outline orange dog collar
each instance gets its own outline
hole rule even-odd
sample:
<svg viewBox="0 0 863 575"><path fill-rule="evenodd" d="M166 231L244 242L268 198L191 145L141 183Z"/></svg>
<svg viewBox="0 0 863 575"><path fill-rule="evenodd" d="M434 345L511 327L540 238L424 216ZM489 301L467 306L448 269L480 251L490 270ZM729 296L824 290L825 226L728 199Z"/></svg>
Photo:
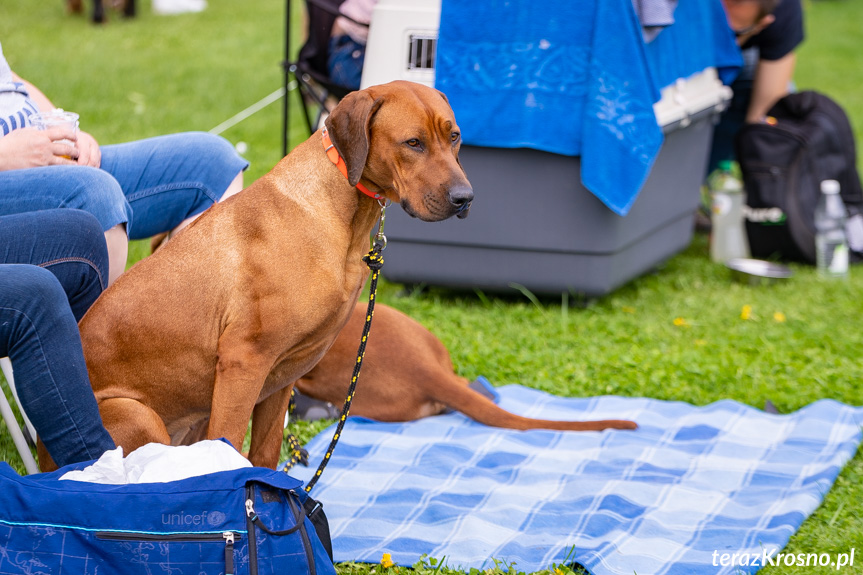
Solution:
<svg viewBox="0 0 863 575"><path fill-rule="evenodd" d="M322 141L327 157L339 170L346 179L348 178L347 167L343 159L339 154L329 136L327 128L323 126L322 131ZM374 199L380 199L383 197L381 194L372 192L367 188L358 182L356 188L366 195Z"/></svg>

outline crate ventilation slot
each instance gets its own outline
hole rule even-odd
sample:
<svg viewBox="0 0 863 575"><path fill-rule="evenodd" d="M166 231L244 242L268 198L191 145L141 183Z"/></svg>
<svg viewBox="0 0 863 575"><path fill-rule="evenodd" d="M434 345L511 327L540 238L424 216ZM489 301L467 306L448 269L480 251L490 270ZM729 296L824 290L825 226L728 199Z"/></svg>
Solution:
<svg viewBox="0 0 863 575"><path fill-rule="evenodd" d="M434 70L435 53L437 40L437 36L432 34L411 34L409 37L407 67L408 70Z"/></svg>

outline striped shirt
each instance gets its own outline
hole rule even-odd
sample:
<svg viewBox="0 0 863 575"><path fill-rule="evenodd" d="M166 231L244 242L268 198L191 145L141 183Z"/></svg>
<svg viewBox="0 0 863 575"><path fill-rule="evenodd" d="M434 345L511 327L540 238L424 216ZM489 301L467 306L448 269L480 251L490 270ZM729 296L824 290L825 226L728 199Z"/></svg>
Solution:
<svg viewBox="0 0 863 575"><path fill-rule="evenodd" d="M29 116L38 112L38 108L32 100L24 84L14 80L11 69L4 57L0 45L0 138L13 130L30 125Z"/></svg>

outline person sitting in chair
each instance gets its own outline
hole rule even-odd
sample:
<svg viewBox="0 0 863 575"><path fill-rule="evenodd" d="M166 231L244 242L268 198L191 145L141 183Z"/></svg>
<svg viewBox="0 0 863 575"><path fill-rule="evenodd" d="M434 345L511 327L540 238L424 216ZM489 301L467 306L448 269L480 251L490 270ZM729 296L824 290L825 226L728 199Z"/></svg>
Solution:
<svg viewBox="0 0 863 575"><path fill-rule="evenodd" d="M95 216L85 211L71 208L58 208L0 216L0 357L8 356L13 365L15 386L21 405L53 460L60 466L95 459L116 446L103 425L88 375L77 323L108 284L109 257L102 226Z"/></svg>
<svg viewBox="0 0 863 575"><path fill-rule="evenodd" d="M331 35L328 54L328 69L330 78L334 83L353 90L358 90L360 86L366 46L368 35L368 26L371 20L372 13L377 0L346 0L341 5L339 10L343 16L338 17L334 23Z"/></svg>
<svg viewBox="0 0 863 575"><path fill-rule="evenodd" d="M243 187L243 173L249 165L225 138L204 132L183 132L102 147L88 132L56 126L42 132L30 124L33 114L52 111L56 107L41 90L14 73L0 48L0 216L62 207L82 209L95 215L102 224L109 253L109 285L126 269L129 239L142 239L171 231L178 232L211 205L241 191Z"/></svg>

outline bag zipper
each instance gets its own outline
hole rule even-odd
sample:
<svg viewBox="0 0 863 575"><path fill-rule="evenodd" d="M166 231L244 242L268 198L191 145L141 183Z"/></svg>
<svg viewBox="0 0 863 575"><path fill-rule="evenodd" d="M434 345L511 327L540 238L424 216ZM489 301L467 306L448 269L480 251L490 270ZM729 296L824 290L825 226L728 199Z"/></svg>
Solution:
<svg viewBox="0 0 863 575"><path fill-rule="evenodd" d="M257 575L257 545L255 528L253 519L256 515L254 513L254 490L250 483L246 488L246 499L245 503L247 530L249 538L249 555L250 575Z"/></svg>
<svg viewBox="0 0 863 575"><path fill-rule="evenodd" d="M150 533L101 531L94 534L96 538L102 540L125 541L162 541L185 542L208 542L225 541L224 553L226 569L225 575L234 575L234 562L233 555L236 538L242 535L238 532L230 531L218 533L172 533L162 534Z"/></svg>

